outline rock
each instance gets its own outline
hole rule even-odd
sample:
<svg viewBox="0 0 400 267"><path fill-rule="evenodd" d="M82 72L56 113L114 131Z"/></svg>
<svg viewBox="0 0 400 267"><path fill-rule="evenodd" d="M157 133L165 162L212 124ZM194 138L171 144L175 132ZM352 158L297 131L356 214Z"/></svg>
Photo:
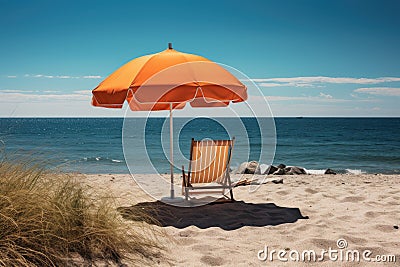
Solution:
<svg viewBox="0 0 400 267"><path fill-rule="evenodd" d="M283 174L287 175L291 175L295 174L291 171L291 167L287 167L285 168L284 169L285 173Z"/></svg>
<svg viewBox="0 0 400 267"><path fill-rule="evenodd" d="M307 174L307 173L304 168L296 166L292 166L290 167L286 167L285 170L286 174L293 175L302 175Z"/></svg>
<svg viewBox="0 0 400 267"><path fill-rule="evenodd" d="M258 169L260 173L258 174L263 174L261 175L267 174L268 170L270 166L266 164L260 164Z"/></svg>
<svg viewBox="0 0 400 267"><path fill-rule="evenodd" d="M273 175L284 175L285 174L285 170L280 168L278 170L273 173Z"/></svg>
<svg viewBox="0 0 400 267"><path fill-rule="evenodd" d="M270 181L275 184L283 184L283 179L279 179L275 180Z"/></svg>
<svg viewBox="0 0 400 267"><path fill-rule="evenodd" d="M325 172L324 174L331 174L336 175L336 172L331 169L328 168Z"/></svg>
<svg viewBox="0 0 400 267"><path fill-rule="evenodd" d="M286 165L284 164L280 164L276 167L279 169L283 169L286 168Z"/></svg>
<svg viewBox="0 0 400 267"><path fill-rule="evenodd" d="M268 174L267 172L268 175L272 174L278 170L278 168L272 165L269 167Z"/></svg>
<svg viewBox="0 0 400 267"><path fill-rule="evenodd" d="M260 164L256 161L253 161L249 162L242 162L236 171L236 174L252 174L271 175L269 174L278 175L291 175L295 174L296 175L300 175L307 174L306 170L302 167L294 166L288 166L288 167L284 164L279 164L276 168L276 166L264 164Z"/></svg>
<svg viewBox="0 0 400 267"><path fill-rule="evenodd" d="M252 161L247 164L247 167L244 173L247 174L255 174L257 170L258 166L259 168L259 163L256 161Z"/></svg>
<svg viewBox="0 0 400 267"><path fill-rule="evenodd" d="M236 174L244 174L248 164L248 162L244 162L242 163L241 163L236 172Z"/></svg>
<svg viewBox="0 0 400 267"><path fill-rule="evenodd" d="M259 163L256 161L252 161L250 162L245 162L241 163L236 172L238 174L261 174L261 169ZM264 169L264 166L263 167Z"/></svg>
<svg viewBox="0 0 400 267"><path fill-rule="evenodd" d="M297 168L297 172L300 174L305 175L307 175L307 172L305 168L301 167L295 167Z"/></svg>

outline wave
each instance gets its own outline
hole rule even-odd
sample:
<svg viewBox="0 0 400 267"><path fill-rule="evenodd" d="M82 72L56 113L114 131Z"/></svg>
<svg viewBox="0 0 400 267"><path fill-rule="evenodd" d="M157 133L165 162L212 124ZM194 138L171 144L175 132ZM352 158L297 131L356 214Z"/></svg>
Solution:
<svg viewBox="0 0 400 267"><path fill-rule="evenodd" d="M317 175L324 174L326 170L327 169L305 169L306 173L309 174L313 174Z"/></svg>
<svg viewBox="0 0 400 267"><path fill-rule="evenodd" d="M345 169L345 171L347 174L351 174L358 175L364 174L367 172L360 170L362 169Z"/></svg>
<svg viewBox="0 0 400 267"><path fill-rule="evenodd" d="M118 163L122 163L126 162L124 160L114 159L106 157L85 157L81 160L87 162L97 162L95 161L101 162Z"/></svg>
<svg viewBox="0 0 400 267"><path fill-rule="evenodd" d="M359 175L368 173L360 169L353 169L335 170L337 169L333 170L337 173L342 174L348 174ZM308 175L309 174L318 175L325 174L326 169L305 169Z"/></svg>

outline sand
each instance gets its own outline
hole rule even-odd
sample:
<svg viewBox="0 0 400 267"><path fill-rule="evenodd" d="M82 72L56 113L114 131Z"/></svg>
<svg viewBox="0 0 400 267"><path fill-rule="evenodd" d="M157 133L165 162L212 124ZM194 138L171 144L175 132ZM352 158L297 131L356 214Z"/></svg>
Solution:
<svg viewBox="0 0 400 267"><path fill-rule="evenodd" d="M118 198L117 205L127 212L130 208L139 206L152 211L162 226L150 226L163 229L170 238L164 245L163 257L153 265L160 266L365 266L370 264L374 266L400 266L400 175L301 175L271 177L253 193L249 193L249 186L241 186L234 189L236 203L222 203L193 208L178 208L158 203L140 189L130 175L114 174L85 175L84 181L95 190L111 193ZM339 252L332 252L331 258L327 253L322 261L314 262L312 256L305 264L289 259L297 257L296 250L301 255L304 250L315 250L317 261L323 251L330 248ZM367 256L373 261L377 255L389 256L394 255L396 262L376 263L369 263L361 256L368 249L372 254ZM283 250L281 257L289 262L283 262L278 259L277 253L273 254L273 262L268 258L264 260L266 246L269 254L272 250ZM360 252L360 262L346 261L346 253L351 250ZM283 177L283 184L275 184L269 181ZM346 248L339 249L337 241L342 238L340 246L347 244ZM344 255L341 262L340 254ZM335 256L340 257L334 262ZM135 264L127 262L128 266ZM124 217L129 220L129 216Z"/></svg>

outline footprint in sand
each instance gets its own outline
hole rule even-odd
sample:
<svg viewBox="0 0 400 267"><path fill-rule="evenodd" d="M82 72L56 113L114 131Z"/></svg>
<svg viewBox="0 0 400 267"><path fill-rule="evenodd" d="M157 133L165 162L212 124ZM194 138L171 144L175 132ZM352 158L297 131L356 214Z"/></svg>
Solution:
<svg viewBox="0 0 400 267"><path fill-rule="evenodd" d="M312 244L313 244L320 248L324 248L333 247L333 242L332 240L324 239L320 239L314 238L310 240ZM307 241L306 239L305 241Z"/></svg>
<svg viewBox="0 0 400 267"><path fill-rule="evenodd" d="M176 242L178 242L178 244L185 246L189 246L195 244L197 244L199 241L193 238L182 238Z"/></svg>
<svg viewBox="0 0 400 267"><path fill-rule="evenodd" d="M224 263L224 259L221 257L206 256L202 256L204 257L201 257L200 261L205 264L209 266L220 266Z"/></svg>
<svg viewBox="0 0 400 267"><path fill-rule="evenodd" d="M275 192L280 195L286 195L291 194L287 191L283 190Z"/></svg>
<svg viewBox="0 0 400 267"><path fill-rule="evenodd" d="M341 216L337 217L338 220L343 221L350 221L353 217L354 216L343 215L345 216Z"/></svg>
<svg viewBox="0 0 400 267"><path fill-rule="evenodd" d="M208 252L213 250L216 249L211 246L207 245L202 245L197 243L196 245L191 246L191 250L194 251L203 252ZM202 253L204 254L206 253Z"/></svg>
<svg viewBox="0 0 400 267"><path fill-rule="evenodd" d="M354 203L359 202L365 200L365 197L362 197L352 196L350 197L346 197L340 201L343 202L341 203L348 202Z"/></svg>
<svg viewBox="0 0 400 267"><path fill-rule="evenodd" d="M181 237L191 237L197 234L193 231L191 230L182 230L184 231L180 231L178 235Z"/></svg>
<svg viewBox="0 0 400 267"><path fill-rule="evenodd" d="M306 192L311 194L315 194L319 192L310 188L306 188L305 191Z"/></svg>
<svg viewBox="0 0 400 267"><path fill-rule="evenodd" d="M364 215L365 217L370 218L375 218L380 216L384 214L385 213L381 212L367 211L369 212L365 212Z"/></svg>
<svg viewBox="0 0 400 267"><path fill-rule="evenodd" d="M352 244L362 246L368 243L368 240L363 238L353 236L345 235L340 238L344 238L349 244Z"/></svg>
<svg viewBox="0 0 400 267"><path fill-rule="evenodd" d="M299 231L301 232L309 230L311 227L311 225L300 225L302 226L297 226L299 227L295 228L295 231Z"/></svg>
<svg viewBox="0 0 400 267"><path fill-rule="evenodd" d="M374 228L382 232L386 233L390 233L395 231L396 229L392 226L394 225L378 225L380 224L376 225L375 226Z"/></svg>

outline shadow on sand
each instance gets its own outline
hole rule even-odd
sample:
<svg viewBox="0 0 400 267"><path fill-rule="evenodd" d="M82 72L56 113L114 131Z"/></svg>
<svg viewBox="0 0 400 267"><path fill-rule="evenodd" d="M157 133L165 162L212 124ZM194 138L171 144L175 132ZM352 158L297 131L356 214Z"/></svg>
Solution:
<svg viewBox="0 0 400 267"><path fill-rule="evenodd" d="M192 225L203 229L211 227L219 227L225 230L234 230L246 226L260 227L265 226L273 226L288 223L293 223L300 219L308 219L308 216L303 216L298 208L279 207L272 203L264 203L254 204L241 201L221 203L215 203L197 207L187 208L171 206L159 201L154 202L143 202L130 207L119 207L119 211L125 219L134 220L143 220L143 216L137 216L139 211L144 212L157 221L150 222L164 227L171 226L178 228L184 228Z"/></svg>

